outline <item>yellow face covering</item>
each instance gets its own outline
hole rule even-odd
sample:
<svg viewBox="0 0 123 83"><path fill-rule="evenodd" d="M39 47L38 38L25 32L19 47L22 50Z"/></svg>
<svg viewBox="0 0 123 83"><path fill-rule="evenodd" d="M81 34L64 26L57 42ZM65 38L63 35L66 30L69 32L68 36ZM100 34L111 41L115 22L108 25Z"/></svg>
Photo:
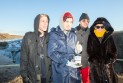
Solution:
<svg viewBox="0 0 123 83"><path fill-rule="evenodd" d="M101 32L100 32L96 29L94 29L94 32L97 37L103 37L106 31L105 27L104 30L103 28Z"/></svg>

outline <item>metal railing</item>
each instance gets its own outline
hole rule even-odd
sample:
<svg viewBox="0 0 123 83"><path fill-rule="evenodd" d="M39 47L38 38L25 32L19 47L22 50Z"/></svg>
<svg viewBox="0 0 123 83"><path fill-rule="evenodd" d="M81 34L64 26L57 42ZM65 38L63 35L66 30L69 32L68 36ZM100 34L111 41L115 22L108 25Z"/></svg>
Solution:
<svg viewBox="0 0 123 83"><path fill-rule="evenodd" d="M123 59L117 59L117 61L123 61Z"/></svg>
<svg viewBox="0 0 123 83"><path fill-rule="evenodd" d="M20 66L20 64L10 64L8 65L0 65L0 67L7 67L16 66Z"/></svg>

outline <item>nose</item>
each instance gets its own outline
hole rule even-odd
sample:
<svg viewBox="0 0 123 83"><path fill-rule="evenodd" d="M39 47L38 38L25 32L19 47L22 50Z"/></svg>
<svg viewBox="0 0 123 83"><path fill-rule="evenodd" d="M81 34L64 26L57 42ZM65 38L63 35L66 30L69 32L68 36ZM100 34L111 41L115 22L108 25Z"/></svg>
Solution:
<svg viewBox="0 0 123 83"><path fill-rule="evenodd" d="M88 25L89 24L88 21L84 22Z"/></svg>
<svg viewBox="0 0 123 83"><path fill-rule="evenodd" d="M48 25L48 22L44 22L45 25Z"/></svg>

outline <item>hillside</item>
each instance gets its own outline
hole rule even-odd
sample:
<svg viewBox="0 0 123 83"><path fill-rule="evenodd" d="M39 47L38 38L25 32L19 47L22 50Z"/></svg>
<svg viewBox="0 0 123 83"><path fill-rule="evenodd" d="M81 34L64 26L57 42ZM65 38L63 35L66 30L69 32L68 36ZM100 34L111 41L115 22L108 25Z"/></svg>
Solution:
<svg viewBox="0 0 123 83"><path fill-rule="evenodd" d="M2 40L7 39L11 39L22 38L24 36L16 35L11 35L7 33L0 33L0 39Z"/></svg>

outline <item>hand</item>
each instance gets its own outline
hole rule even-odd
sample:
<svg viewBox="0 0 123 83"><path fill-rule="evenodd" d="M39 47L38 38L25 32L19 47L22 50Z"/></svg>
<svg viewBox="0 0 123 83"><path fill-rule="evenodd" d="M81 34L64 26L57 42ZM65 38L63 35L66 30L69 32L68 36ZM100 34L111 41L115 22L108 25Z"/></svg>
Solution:
<svg viewBox="0 0 123 83"><path fill-rule="evenodd" d="M81 51L82 52L83 49L81 44L78 42L80 41L78 41L75 48L75 51L78 55Z"/></svg>

